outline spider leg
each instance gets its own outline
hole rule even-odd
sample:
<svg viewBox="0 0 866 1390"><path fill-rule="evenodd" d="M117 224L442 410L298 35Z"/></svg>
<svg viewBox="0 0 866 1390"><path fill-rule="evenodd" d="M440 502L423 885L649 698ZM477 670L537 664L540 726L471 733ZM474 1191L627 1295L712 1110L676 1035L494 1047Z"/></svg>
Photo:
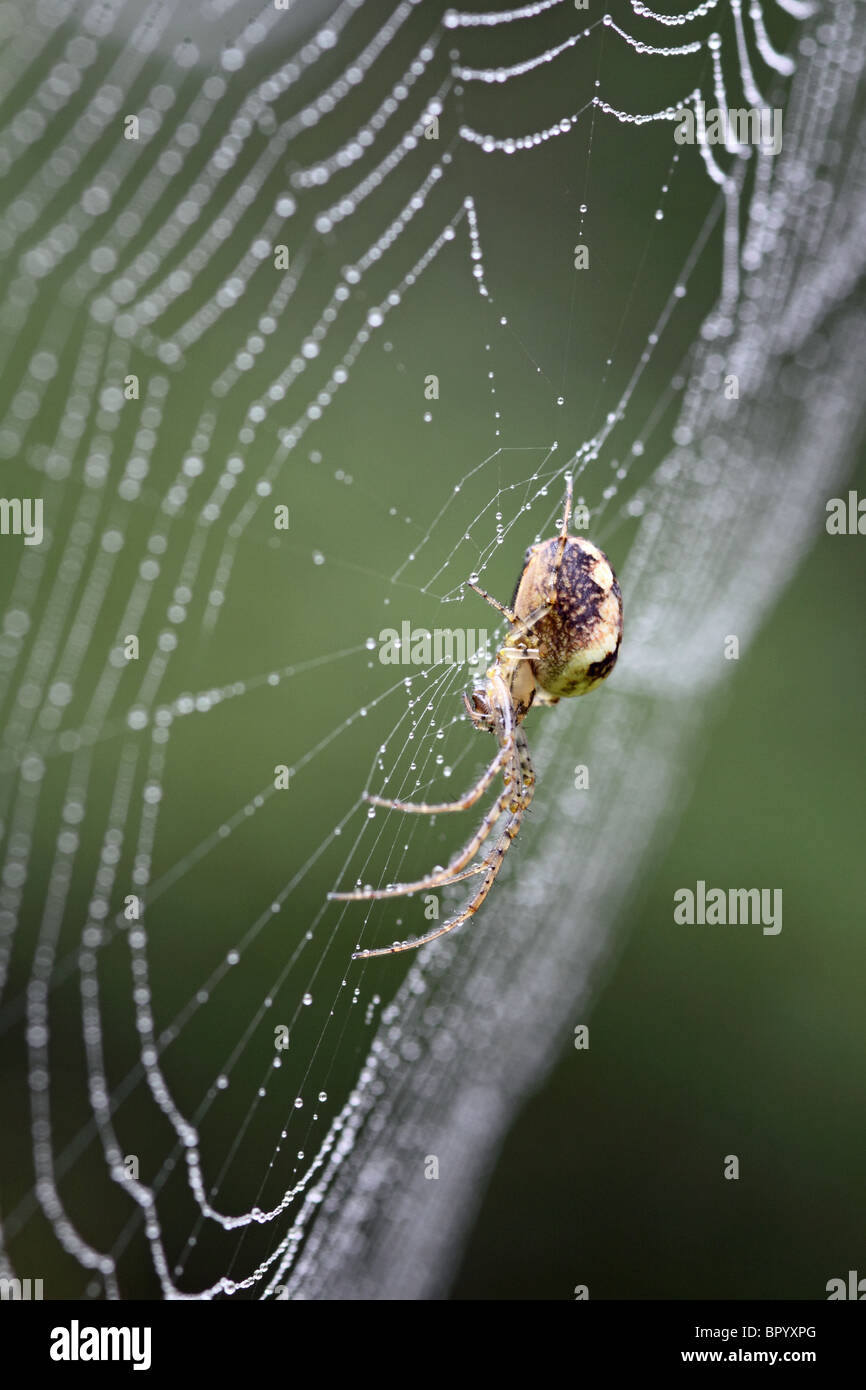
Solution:
<svg viewBox="0 0 866 1390"><path fill-rule="evenodd" d="M342 901L379 900L416 893L424 888L442 886L459 881L484 871L485 865L481 863L459 872L450 866L413 882L395 884L383 889L361 889L344 892L331 892L326 895L329 900Z"/></svg>
<svg viewBox="0 0 866 1390"><path fill-rule="evenodd" d="M434 930L414 940L394 944L388 947L354 952L351 959L362 959L393 954L421 947L458 927L476 912L487 896L500 869L505 855L520 827L524 807L522 801L512 814L494 848L485 861L486 872L483 880L468 904L455 916Z"/></svg>
<svg viewBox="0 0 866 1390"><path fill-rule="evenodd" d="M511 609L504 605L494 598L485 590L473 582L467 581L468 586L498 611L508 618L510 622L514 623L518 621L517 615Z"/></svg>
<svg viewBox="0 0 866 1390"><path fill-rule="evenodd" d="M566 489L565 507L558 542L556 557L550 579L550 605L554 604L556 600L557 588L559 571L561 567L567 539L568 525L571 517L573 498L573 476L569 473L565 475Z"/></svg>
<svg viewBox="0 0 866 1390"><path fill-rule="evenodd" d="M486 591L471 582L470 587L507 618L513 626L511 631L508 635L507 645L520 640L529 633L534 625L548 612L551 605L551 601L539 607L525 619L521 620L514 611L496 600Z"/></svg>
<svg viewBox="0 0 866 1390"><path fill-rule="evenodd" d="M539 621L549 613L550 608L555 600L549 600L534 610L523 620L517 620L517 625L508 635L505 646L510 646L526 637Z"/></svg>
<svg viewBox="0 0 866 1390"><path fill-rule="evenodd" d="M448 866L417 881L394 885L384 889L361 889L348 892L328 893L328 899L341 901L376 900L408 895L429 887L445 886L484 871L486 866L485 861L468 869L463 868L486 840L503 811L507 808L514 794L509 783L487 812L476 831L463 847L449 862Z"/></svg>
<svg viewBox="0 0 866 1390"><path fill-rule="evenodd" d="M516 733L516 743L524 792L524 809L527 808L532 799L535 781L535 775L526 735L522 727L518 726Z"/></svg>
<svg viewBox="0 0 866 1390"><path fill-rule="evenodd" d="M476 802L493 780L509 755L508 747L502 746L494 759L473 787L459 799L443 803L419 803L383 798L365 793L364 799L373 805L413 813L435 814L466 809Z"/></svg>
<svg viewBox="0 0 866 1390"><path fill-rule="evenodd" d="M567 537L568 527L571 516L573 497L573 477L569 472L565 476L566 490L565 509L562 523L560 531L560 541L564 543Z"/></svg>
<svg viewBox="0 0 866 1390"><path fill-rule="evenodd" d="M549 591L547 601L522 620L518 616L513 610L502 604L477 584L467 581L468 586L506 617L513 626L506 645L512 645L521 641L557 602L558 575L562 564L573 506L573 476L568 472L565 476L566 491L564 512L559 534L555 561L550 576Z"/></svg>

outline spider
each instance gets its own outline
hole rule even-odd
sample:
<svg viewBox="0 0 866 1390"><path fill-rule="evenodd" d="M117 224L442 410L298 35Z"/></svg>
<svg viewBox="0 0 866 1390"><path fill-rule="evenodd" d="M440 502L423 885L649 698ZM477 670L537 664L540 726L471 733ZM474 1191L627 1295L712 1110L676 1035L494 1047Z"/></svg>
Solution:
<svg viewBox="0 0 866 1390"><path fill-rule="evenodd" d="M604 681L616 663L622 636L622 597L616 577L605 554L585 538L568 535L574 483L567 474L564 513L558 536L528 548L510 607L502 605L470 579L469 586L510 621L511 627L506 640L480 686L462 697L469 717L476 729L495 733L499 751L477 782L458 800L442 803L417 803L364 794L364 799L373 805L404 812L430 815L467 809L476 803L500 772L504 785L473 835L444 868L438 867L424 878L379 889L366 888L329 894L329 898L340 901L377 900L415 893L484 875L470 900L456 915L425 935L385 947L354 952L352 960L388 955L418 948L459 927L476 912L487 897L532 800L535 778L522 721L532 705L555 705L559 699L588 693ZM470 863L502 816L508 814L494 848L476 863Z"/></svg>

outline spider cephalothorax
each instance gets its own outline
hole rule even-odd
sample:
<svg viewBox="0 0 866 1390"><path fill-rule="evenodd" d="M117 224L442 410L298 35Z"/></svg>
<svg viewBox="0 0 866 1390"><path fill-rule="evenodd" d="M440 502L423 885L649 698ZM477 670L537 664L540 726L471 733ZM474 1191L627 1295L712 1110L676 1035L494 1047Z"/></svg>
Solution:
<svg viewBox="0 0 866 1390"><path fill-rule="evenodd" d="M567 535L572 501L572 478L567 476L564 514L558 537L529 547L510 609L471 582L470 586L510 621L509 636L479 687L463 698L468 716L477 729L495 733L500 750L476 784L460 800L438 804L406 802L364 794L371 804L402 811L429 814L465 809L474 804L500 772L505 785L473 835L447 865L417 881L328 895L339 900L382 899L442 886L482 873L484 879L460 913L421 937L382 948L355 952L352 959L390 954L418 947L454 929L473 915L488 894L532 798L535 778L522 722L533 703L546 704L591 691L609 675L617 659L622 633L622 599L616 577L606 555L585 538ZM478 863L470 863L503 815L505 822L494 846Z"/></svg>

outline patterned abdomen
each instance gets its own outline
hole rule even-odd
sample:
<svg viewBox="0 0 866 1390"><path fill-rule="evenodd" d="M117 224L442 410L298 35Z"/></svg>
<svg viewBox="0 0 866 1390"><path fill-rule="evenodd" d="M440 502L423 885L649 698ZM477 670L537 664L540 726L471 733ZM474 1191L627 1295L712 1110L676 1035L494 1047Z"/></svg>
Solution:
<svg viewBox="0 0 866 1390"><path fill-rule="evenodd" d="M609 675L616 661L622 636L622 596L616 577L605 554L584 537L567 537L557 578L555 607L534 626L527 640L542 653L532 664L537 684L546 694L555 698L584 694L595 688ZM557 538L531 546L511 605L519 618L526 618L548 599L559 543Z"/></svg>

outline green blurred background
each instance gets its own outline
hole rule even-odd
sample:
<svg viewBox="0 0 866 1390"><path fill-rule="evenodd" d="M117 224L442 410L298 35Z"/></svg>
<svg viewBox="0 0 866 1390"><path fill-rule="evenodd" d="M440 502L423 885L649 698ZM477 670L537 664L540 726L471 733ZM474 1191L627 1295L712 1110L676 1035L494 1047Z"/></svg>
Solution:
<svg viewBox="0 0 866 1390"><path fill-rule="evenodd" d="M37 469L56 542L27 563L45 565L39 598L70 583L58 560L78 507L93 505L84 569L71 586L79 602L102 528L119 524L126 536L63 727L76 730L117 638L122 607L204 407L217 412L207 475L176 520L140 639L146 656L162 630L206 487L235 453L245 461L237 492L208 536L201 579L182 619L161 700L282 670L282 675L175 724L169 746L153 868L147 926L157 1028L167 1027L215 971L218 977L162 1060L177 1104L198 1119L209 1178L224 1211L269 1204L295 1179L354 1082L381 1011L407 967L395 959L355 981L346 964L366 920L365 945L421 929L421 905L325 910L325 893L360 874L374 882L399 858L402 875L420 874L454 847L463 829L386 824L370 858L358 796L407 705L407 693L363 645L385 626L485 626L486 613L456 602L459 582L484 562L483 583L507 599L526 545L551 528L560 493L513 523L531 471L552 477L619 399L716 196L695 150L676 163L670 125L588 121L527 156L490 158L455 138L461 121L498 131L533 130L582 105L594 90L629 110L658 110L708 77L704 55L652 62L601 34L512 87L472 86L448 99L436 151L452 162L409 232L354 291L322 361L309 368L248 444L236 442L247 408L291 359L339 277L407 202L434 157L423 141L379 191L331 235L316 236L311 218L359 176L352 169L286 219L284 238L307 268L265 351L232 394L214 401L209 386L254 330L276 282L268 266L175 370L133 345L128 370L170 382L150 473L137 502L118 504L113 485L134 448L139 419L127 405L110 428L93 413L66 477L48 459L68 382L93 326L63 290L106 235L98 219L3 329L11 348L0 403L10 408L32 352L51 343L60 369L17 450L4 435L4 493L32 496ZM705 755L675 837L653 864L619 936L623 951L597 989L589 1053L570 1052L509 1137L453 1293L459 1298L568 1297L579 1279L598 1297L821 1297L827 1279L863 1262L863 981L861 807L863 640L861 537L827 538L817 510L814 552L732 677L727 706L709 708ZM35 1206L20 1013L65 791L70 755L44 730L48 770L7 999L13 1002L0 1060L4 1114L3 1211L18 1213L9 1249L21 1275L41 1271L51 1296L101 1292L65 1253ZM633 396L624 428L580 480L597 540L622 570L635 525L627 506L665 457L677 403L669 403L640 458L627 449L666 392L719 288L718 227ZM202 630L208 587L233 515L360 325L458 210L467 191L475 197L492 306L477 298L463 226L361 355L336 401L288 458L274 492L243 534L216 631ZM424 4L361 91L288 153L194 285L157 324L168 338L228 277L297 166L311 164L362 123L412 58L443 7ZM94 1244L117 1248L125 1294L153 1298L159 1290L140 1225L92 1140L60 1180L67 1211ZM79 857L60 940L60 959L73 965L121 747L137 757L136 792L142 792L148 734L122 733L142 672L130 666L95 754ZM671 921L672 888L699 878L783 885L786 923L779 938L711 928L683 938ZM162 1187L159 1206L174 1261L196 1219L179 1162L162 1170L175 1138L139 1080L116 1116L124 1147ZM57 987L51 1028L54 1149L60 1155L89 1119L75 969ZM118 1086L138 1058L127 953L116 939L99 955L108 1079ZM270 1249L271 1232L208 1232L183 1257L183 1281L195 1288L227 1268L243 1272ZM5 262L13 300L29 277L18 255L68 215L119 139L111 129ZM430 713L444 737L433 746L465 784L487 754L456 719L466 673L457 673ZM230 16L217 22L199 68L173 74L178 100L141 160L148 169L232 33ZM528 49L508 28L464 48L471 62L517 62ZM342 69L340 49L274 108L283 120ZM53 149L51 126L9 177L10 205ZM176 184L149 211L129 256L148 248L182 193ZM103 489L81 482L95 432L110 436L111 466ZM236 102L275 66L273 44L229 80ZM182 183L190 185L227 127L222 117L186 155ZM267 131L252 133L216 207L267 147ZM571 32L563 10L532 26L532 52ZM113 906L120 908L135 856L135 812L122 847ZM145 104L169 45L124 94L125 110ZM84 109L114 52L109 43L62 121ZM275 763L296 767L289 792L242 811L269 787ZM717 1200L723 1154L739 1152L743 1175ZM444 51L409 106L413 116L445 75ZM591 273L571 270L583 203ZM290 1025L292 1046L272 1076L273 1026ZM110 350L97 386L118 384L123 359ZM236 969L222 966L254 922L261 924ZM37 75L61 58L68 30L52 37ZM290 533L274 534L271 505L290 505ZM0 110L5 122L30 98L30 80ZM19 553L4 548L3 585L12 587ZM496 498L500 496L508 542L495 549ZM165 269L193 245L202 228L190 228ZM623 461L631 470L607 503L603 497ZM439 401L422 396L427 374L440 376ZM356 44L375 31L375 16L359 17ZM410 744L392 760L409 777ZM533 854L531 824L514 856ZM267 909L298 877L278 914ZM384 148L407 126L401 112Z"/></svg>

